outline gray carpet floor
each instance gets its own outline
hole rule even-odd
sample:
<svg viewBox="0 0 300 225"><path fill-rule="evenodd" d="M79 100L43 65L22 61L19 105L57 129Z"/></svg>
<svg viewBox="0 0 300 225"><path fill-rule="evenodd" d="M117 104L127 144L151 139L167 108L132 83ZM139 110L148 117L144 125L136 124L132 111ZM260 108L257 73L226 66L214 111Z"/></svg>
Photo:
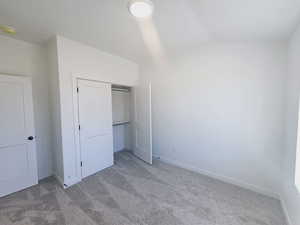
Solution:
<svg viewBox="0 0 300 225"><path fill-rule="evenodd" d="M146 164L127 152L116 154L114 166L85 179L84 181L65 190L61 188L54 178L44 179L40 184L25 190L0 199L0 225L6 225L16 224L21 225L133 225L286 225L283 213L279 201L230 184L225 183L155 160L152 166Z"/></svg>

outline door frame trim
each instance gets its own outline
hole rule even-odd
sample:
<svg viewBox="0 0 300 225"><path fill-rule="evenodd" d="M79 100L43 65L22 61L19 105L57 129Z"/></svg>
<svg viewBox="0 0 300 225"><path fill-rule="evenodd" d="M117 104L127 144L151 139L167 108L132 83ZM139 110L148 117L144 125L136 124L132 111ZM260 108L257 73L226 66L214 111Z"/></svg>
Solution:
<svg viewBox="0 0 300 225"><path fill-rule="evenodd" d="M74 130L73 128L74 134L74 142L76 155L75 153L76 160L75 158L76 166L75 164L76 172L76 181L72 182L72 183L76 183L81 181L82 180L81 165L80 166L81 161L81 157L80 140L80 136L78 126L79 128L79 111L78 113L79 107L78 101L77 84L77 80L82 78L78 75L73 75L72 78L72 83L73 103L73 116L74 120L73 122Z"/></svg>

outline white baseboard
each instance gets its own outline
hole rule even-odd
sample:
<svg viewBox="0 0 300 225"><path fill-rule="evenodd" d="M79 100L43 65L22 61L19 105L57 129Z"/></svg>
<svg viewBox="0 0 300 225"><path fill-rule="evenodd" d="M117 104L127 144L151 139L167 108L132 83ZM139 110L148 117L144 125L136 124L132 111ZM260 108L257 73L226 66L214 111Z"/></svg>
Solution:
<svg viewBox="0 0 300 225"><path fill-rule="evenodd" d="M58 175L54 172L54 173L49 176L47 177L49 177L53 176L58 182L61 186L61 187L66 188L65 183L64 185L64 181L62 177ZM47 178L46 176L45 178Z"/></svg>
<svg viewBox="0 0 300 225"><path fill-rule="evenodd" d="M158 155L154 155L153 157L164 162L177 166L181 168L189 170L218 180L235 185L244 188L269 197L275 198L279 200L280 200L280 195L264 188L259 187L255 185L249 184L242 181L236 180L236 179L217 174L216 174L212 172L195 167L172 159L168 159L164 157L162 157Z"/></svg>
<svg viewBox="0 0 300 225"><path fill-rule="evenodd" d="M114 148L114 153L117 153L125 150L126 149L121 149L115 150Z"/></svg>
<svg viewBox="0 0 300 225"><path fill-rule="evenodd" d="M66 189L72 186L73 185L74 185L82 181L83 180L79 177L76 177L70 180L67 181L69 182L64 182L63 185L64 189Z"/></svg>
<svg viewBox="0 0 300 225"><path fill-rule="evenodd" d="M38 177L38 179L39 181L52 176L54 175L51 173L49 174L45 174Z"/></svg>
<svg viewBox="0 0 300 225"><path fill-rule="evenodd" d="M53 174L53 175L62 187L64 188L64 183L62 178L56 174Z"/></svg>
<svg viewBox="0 0 300 225"><path fill-rule="evenodd" d="M286 219L287 225L292 225L291 219L288 212L286 204L283 197L281 195L280 199L281 205Z"/></svg>
<svg viewBox="0 0 300 225"><path fill-rule="evenodd" d="M62 177L59 176L55 174L53 176L55 177L61 186L65 189L66 189L75 184L80 182L81 180L80 178L80 180L77 178L70 180L69 180L68 184L65 184L65 183Z"/></svg>
<svg viewBox="0 0 300 225"><path fill-rule="evenodd" d="M38 177L38 181L40 181L49 177L54 176L53 174L49 174L47 175L43 175L45 176Z"/></svg>
<svg viewBox="0 0 300 225"><path fill-rule="evenodd" d="M127 151L131 151L131 150L127 148L124 148L117 151L114 151L114 155L116 153Z"/></svg>

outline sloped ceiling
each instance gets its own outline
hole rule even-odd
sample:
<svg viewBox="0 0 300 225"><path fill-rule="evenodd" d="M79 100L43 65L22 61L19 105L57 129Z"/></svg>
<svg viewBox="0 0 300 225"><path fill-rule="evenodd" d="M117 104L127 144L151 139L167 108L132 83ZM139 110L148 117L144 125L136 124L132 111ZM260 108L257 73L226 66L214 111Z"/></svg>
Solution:
<svg viewBox="0 0 300 225"><path fill-rule="evenodd" d="M192 48L205 41L218 40L234 41L239 40L285 40L289 38L299 20L300 8L300 1L296 0L153 0L155 7L154 15L152 19L141 23L137 21L128 13L127 6L128 0L0 0L0 24L14 26L17 30L15 38L35 43L43 43L56 34L91 45L100 49L132 60L137 61L149 53L149 43L153 40L167 49L177 49Z"/></svg>

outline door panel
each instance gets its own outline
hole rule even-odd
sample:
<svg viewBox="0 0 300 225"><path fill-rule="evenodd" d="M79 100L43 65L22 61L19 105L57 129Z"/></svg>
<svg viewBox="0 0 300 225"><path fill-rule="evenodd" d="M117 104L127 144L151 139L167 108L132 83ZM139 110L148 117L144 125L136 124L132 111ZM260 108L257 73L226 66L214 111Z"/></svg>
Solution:
<svg viewBox="0 0 300 225"><path fill-rule="evenodd" d="M24 114L25 116L23 98L24 96L22 83L8 83L0 82L0 91L1 113L0 122L1 126L1 130L6 132L0 132L0 139L1 141L0 146L8 146L16 144L24 143L24 137L26 136L26 132Z"/></svg>
<svg viewBox="0 0 300 225"><path fill-rule="evenodd" d="M112 125L112 113L111 90L111 85L109 84L99 82L83 80L78 79L78 84L79 90L78 97L80 132L80 139L82 166L82 177L86 177L112 165L113 165L113 148Z"/></svg>
<svg viewBox="0 0 300 225"><path fill-rule="evenodd" d="M26 145L19 145L15 146L12 146L4 148L1 151L0 164L0 180L3 182L8 181L11 179L22 179L22 177L26 176L26 172L28 169L29 164L28 157L28 146ZM9 173L6 171L10 171Z"/></svg>
<svg viewBox="0 0 300 225"><path fill-rule="evenodd" d="M148 163L152 165L152 126L151 103L151 83L140 83L139 85L133 88L134 104L134 124L133 122L134 128L134 146L133 153L138 157Z"/></svg>
<svg viewBox="0 0 300 225"><path fill-rule="evenodd" d="M31 82L29 78L0 75L0 146L0 197L20 190L30 186L36 184L38 180L37 176L36 153L35 140L27 140L28 136L34 136L33 108L32 103L32 97Z"/></svg>
<svg viewBox="0 0 300 225"><path fill-rule="evenodd" d="M82 154L83 168L83 173L84 177L91 175L99 171L112 165L112 158L113 154L111 150L110 151L110 147L113 142L111 135L100 135L88 138L85 141L83 151L85 151L85 154Z"/></svg>

